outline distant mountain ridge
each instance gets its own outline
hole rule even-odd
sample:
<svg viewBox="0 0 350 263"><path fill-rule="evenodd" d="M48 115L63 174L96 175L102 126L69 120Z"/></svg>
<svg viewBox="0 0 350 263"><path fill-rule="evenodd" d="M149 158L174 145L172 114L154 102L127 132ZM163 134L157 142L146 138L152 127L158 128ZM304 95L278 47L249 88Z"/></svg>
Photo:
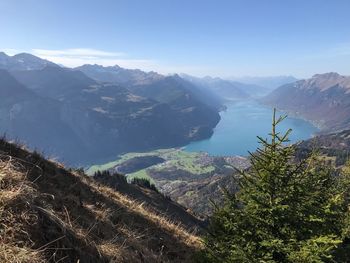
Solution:
<svg viewBox="0 0 350 263"><path fill-rule="evenodd" d="M33 55L26 53L20 53L13 56L9 56L4 53L5 52L0 52L0 69L13 70L37 70L42 69L47 66L53 66L58 67L58 65L47 60L42 59Z"/></svg>
<svg viewBox="0 0 350 263"><path fill-rule="evenodd" d="M75 90L80 90L89 86L96 84L96 82L88 77L80 71L75 71L65 68L49 65L41 69L16 71L10 71L13 76L21 83L39 94L56 99L64 99L60 97L64 95L69 96L70 93L74 93Z"/></svg>
<svg viewBox="0 0 350 263"><path fill-rule="evenodd" d="M298 81L290 84L283 85L271 93L262 100L265 103L302 116L316 123L322 128L324 132L337 131L350 128L350 76L342 76L337 73L331 72L330 73L320 74L315 74L312 78Z"/></svg>
<svg viewBox="0 0 350 263"><path fill-rule="evenodd" d="M320 90L322 92L326 91L328 89L338 86L347 91L345 92L348 93L350 89L350 77L348 76L343 76L335 72L328 72L330 73L319 74L315 74L312 78L304 80L299 82L299 89L309 89L316 88Z"/></svg>
<svg viewBox="0 0 350 263"><path fill-rule="evenodd" d="M85 74L89 77L97 81L102 82L116 83L120 84L129 85L136 85L149 84L150 82L164 78L165 76L159 74L155 72L145 72L138 69L128 69L122 68L117 65L104 67L105 66L97 65L86 64L79 67L73 69L78 70Z"/></svg>
<svg viewBox="0 0 350 263"><path fill-rule="evenodd" d="M186 96L190 98L194 95L200 102L216 109L222 108L223 102L220 97L191 83L178 75L170 75L166 76L153 72L145 72L138 69L125 69L118 66L106 67L99 65L84 65L74 69L81 71L94 80L100 82L106 82L124 86L134 93L138 95L158 100L158 101L167 103L173 100L177 100L180 97Z"/></svg>
<svg viewBox="0 0 350 263"><path fill-rule="evenodd" d="M250 76L246 77L232 78L233 81L236 81L247 84L251 84L259 86L265 88L266 92L271 91L283 85L297 81L298 79L292 76L273 76L259 77Z"/></svg>
<svg viewBox="0 0 350 263"><path fill-rule="evenodd" d="M207 90L220 97L225 101L232 100L237 100L246 99L251 96L249 92L245 89L247 85L237 82L236 83L216 77L217 78L209 77L209 76L201 78L196 77L185 74L181 74L181 77L198 86L205 90Z"/></svg>

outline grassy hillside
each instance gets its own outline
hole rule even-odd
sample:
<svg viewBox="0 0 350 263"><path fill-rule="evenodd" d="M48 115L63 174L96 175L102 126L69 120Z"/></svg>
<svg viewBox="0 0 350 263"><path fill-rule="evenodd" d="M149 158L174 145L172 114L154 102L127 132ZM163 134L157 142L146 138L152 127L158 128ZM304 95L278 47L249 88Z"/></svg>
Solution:
<svg viewBox="0 0 350 263"><path fill-rule="evenodd" d="M30 152L1 140L0 146L0 262L180 262L190 262L193 253L199 249L201 245L200 239L186 228L181 226L180 221L176 222L170 217L165 216L161 206L156 206L147 200L143 202L139 201L143 195L150 195L155 203L163 201L163 207L167 207L167 199L153 192L133 186L132 191L118 191L123 186L107 187L105 183L98 183L91 178L77 171L71 171L66 169L60 164L43 159L39 154ZM172 203L173 210L178 213L185 213L181 208Z"/></svg>

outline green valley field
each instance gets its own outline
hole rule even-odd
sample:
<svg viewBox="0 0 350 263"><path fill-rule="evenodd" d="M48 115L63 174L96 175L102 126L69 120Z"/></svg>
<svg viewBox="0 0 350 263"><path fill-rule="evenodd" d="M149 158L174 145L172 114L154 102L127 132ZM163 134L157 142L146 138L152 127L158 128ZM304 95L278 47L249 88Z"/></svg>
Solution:
<svg viewBox="0 0 350 263"><path fill-rule="evenodd" d="M203 152L187 152L180 148L172 148L168 149L163 149L142 153L128 153L117 157L116 160L104 164L94 165L87 169L87 174L92 175L96 172L106 170L124 174L130 182L133 178L148 178L152 184L153 182L161 192L187 207L194 210L194 212L200 215L210 213L210 207L203 202L208 191L218 191L218 186L224 185L229 182L230 175L234 174L234 167L242 169L248 167L248 159L236 156L228 157L211 156L207 153Z"/></svg>

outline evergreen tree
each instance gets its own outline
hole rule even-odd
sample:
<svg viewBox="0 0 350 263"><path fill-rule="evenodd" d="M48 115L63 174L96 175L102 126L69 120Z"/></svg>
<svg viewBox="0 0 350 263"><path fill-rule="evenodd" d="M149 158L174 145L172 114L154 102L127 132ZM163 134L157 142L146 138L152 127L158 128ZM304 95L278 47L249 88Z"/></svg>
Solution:
<svg viewBox="0 0 350 263"><path fill-rule="evenodd" d="M210 221L209 233L205 240L205 249L199 261L204 262L235 262L239 263L270 262L298 262L303 263L310 262L335 262L334 258L337 248L341 246L344 239L344 223L346 219L347 206L346 193L346 184L342 184L332 169L320 163L319 158L313 154L308 158L297 162L294 157L295 146L288 144L288 137L291 130L282 135L276 131L276 127L285 117L276 118L276 113L274 109L272 128L269 140L258 137L261 146L255 153L251 154L251 168L247 171L241 171L239 180L240 190L234 194L230 194L226 191L226 200L223 207L217 209Z"/></svg>

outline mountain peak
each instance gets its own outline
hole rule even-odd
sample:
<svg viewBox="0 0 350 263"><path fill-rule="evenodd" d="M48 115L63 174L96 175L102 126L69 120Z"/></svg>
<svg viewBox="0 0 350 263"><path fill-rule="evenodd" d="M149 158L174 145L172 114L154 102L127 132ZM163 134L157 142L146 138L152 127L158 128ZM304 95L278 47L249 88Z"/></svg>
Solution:
<svg viewBox="0 0 350 263"><path fill-rule="evenodd" d="M8 62L10 58L8 55L3 52L0 52L0 68L5 68L5 65L9 63Z"/></svg>
<svg viewBox="0 0 350 263"><path fill-rule="evenodd" d="M344 76L342 76L336 72L327 72L329 73L317 74L313 75L312 78L320 78L325 79L338 78L342 77L340 78L344 78Z"/></svg>
<svg viewBox="0 0 350 263"><path fill-rule="evenodd" d="M28 53L20 53L13 56L9 56L4 53L5 52L0 52L1 68L8 70L14 71L23 70L35 70L42 69L46 66L49 65L59 67L58 65L51 62Z"/></svg>
<svg viewBox="0 0 350 263"><path fill-rule="evenodd" d="M39 59L41 58L37 57L36 56L29 53L21 52L23 53L19 53L13 56L13 58L34 58Z"/></svg>
<svg viewBox="0 0 350 263"><path fill-rule="evenodd" d="M339 74L335 72L330 72L326 73L320 74L315 74L312 78L301 81L301 88L305 89L316 88L322 91L328 90L328 89L338 85L346 90L350 90L350 77L344 76Z"/></svg>
<svg viewBox="0 0 350 263"><path fill-rule="evenodd" d="M0 52L0 57L10 57L4 52Z"/></svg>
<svg viewBox="0 0 350 263"><path fill-rule="evenodd" d="M39 63L43 65L56 65L54 63L36 56L29 53L19 53L13 56L12 57L12 58L17 60L21 60L25 63Z"/></svg>

